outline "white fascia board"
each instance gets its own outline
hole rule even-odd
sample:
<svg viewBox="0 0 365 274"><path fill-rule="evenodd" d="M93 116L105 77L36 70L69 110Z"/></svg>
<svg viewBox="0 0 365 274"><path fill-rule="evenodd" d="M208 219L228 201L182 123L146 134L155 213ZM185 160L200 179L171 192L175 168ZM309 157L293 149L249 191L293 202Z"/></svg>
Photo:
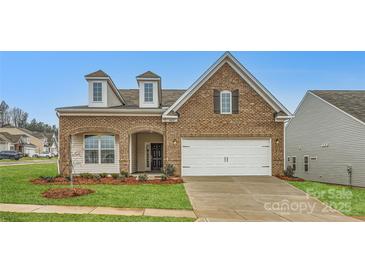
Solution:
<svg viewBox="0 0 365 274"><path fill-rule="evenodd" d="M139 77L135 78L138 80L136 81L161 81L161 78L138 78Z"/></svg>
<svg viewBox="0 0 365 274"><path fill-rule="evenodd" d="M228 63L245 81L249 83L252 88L260 95L265 99L274 110L279 111L281 110L289 116L291 115L290 111L285 108L256 78L230 53L226 52L197 80L193 84L164 114L165 115L172 111L176 111L209 79L211 75L215 73L223 64Z"/></svg>
<svg viewBox="0 0 365 274"><path fill-rule="evenodd" d="M308 95L309 94L322 101L326 103L339 111L344 114L350 117L364 125L365 125L365 122L362 121L348 113L332 104L329 102L318 96L310 91L308 91Z"/></svg>
<svg viewBox="0 0 365 274"><path fill-rule="evenodd" d="M104 109L98 108L86 109L88 108L83 109L77 108L70 109L64 108L66 109L56 109L56 112L61 115L70 114L74 115L75 114L83 114L94 115L105 114L116 115L121 114L126 115L135 114L148 115L152 115L161 116L163 112L163 110L159 109Z"/></svg>

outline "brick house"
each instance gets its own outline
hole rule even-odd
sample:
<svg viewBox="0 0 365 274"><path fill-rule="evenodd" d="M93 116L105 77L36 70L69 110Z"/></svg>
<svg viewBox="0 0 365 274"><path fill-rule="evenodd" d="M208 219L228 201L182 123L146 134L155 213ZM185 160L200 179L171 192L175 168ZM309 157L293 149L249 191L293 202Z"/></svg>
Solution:
<svg viewBox="0 0 365 274"><path fill-rule="evenodd" d="M83 106L65 107L56 109L59 120L59 169L61 174L66 175L71 173L118 173L123 170L131 173L161 171L168 163L175 166L177 175L187 176L206 175L269 175L282 174L284 167L284 122L291 118L291 113L227 51L195 82L186 90L167 90L162 88L162 78L150 71L136 77L139 88L130 90L118 89L108 75L100 70L85 76L88 83L88 105Z"/></svg>

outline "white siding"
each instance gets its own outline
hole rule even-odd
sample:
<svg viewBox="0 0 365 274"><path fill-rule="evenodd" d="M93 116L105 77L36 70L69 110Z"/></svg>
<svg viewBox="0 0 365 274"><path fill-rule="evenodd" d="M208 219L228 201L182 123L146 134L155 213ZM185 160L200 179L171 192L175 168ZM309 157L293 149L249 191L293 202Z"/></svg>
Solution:
<svg viewBox="0 0 365 274"><path fill-rule="evenodd" d="M353 171L352 181L353 185L361 186L365 187L365 125L364 125L319 99L312 94L308 93L303 102L296 113L295 117L288 125L286 129L286 162L289 156L297 156L297 161L296 176L309 180L339 184L349 184L349 177L347 173L347 166L351 164ZM304 155L309 155L309 157L317 157L317 160L309 160L309 171L304 173ZM329 147L322 147L326 143ZM288 166L292 162L287 162Z"/></svg>
<svg viewBox="0 0 365 274"><path fill-rule="evenodd" d="M0 143L0 151L9 150L9 143Z"/></svg>
<svg viewBox="0 0 365 274"><path fill-rule="evenodd" d="M84 164L84 147L83 142L84 138L84 134L78 134L72 136L72 142L71 149L72 161L75 174L86 173L120 173L119 164L119 139L116 135L115 142L115 164Z"/></svg>

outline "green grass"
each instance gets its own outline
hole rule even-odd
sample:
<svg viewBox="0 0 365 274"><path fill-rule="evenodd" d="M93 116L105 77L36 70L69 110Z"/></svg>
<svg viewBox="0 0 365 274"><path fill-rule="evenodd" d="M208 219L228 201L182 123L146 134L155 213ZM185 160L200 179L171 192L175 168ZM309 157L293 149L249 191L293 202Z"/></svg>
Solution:
<svg viewBox="0 0 365 274"><path fill-rule="evenodd" d="M40 164L38 165L14 166L0 167L0 203L34 204L65 205L100 206L125 207L132 208L155 208L178 209L192 209L191 205L182 184L172 185L87 185L79 186L95 190L95 193L84 196L62 199L47 199L42 197L41 193L50 188L68 187L57 185L52 186L42 185L34 185L28 180L42 176L53 176L57 173L56 164Z"/></svg>
<svg viewBox="0 0 365 274"><path fill-rule="evenodd" d="M189 218L160 217L140 216L126 216L104 215L78 214L60 214L38 213L22 213L0 212L0 222L192 222L196 220Z"/></svg>
<svg viewBox="0 0 365 274"><path fill-rule="evenodd" d="M298 188L308 193L312 196L317 198L326 204L338 210L346 215L353 216L365 216L365 188L342 186L323 183L306 181L304 182L288 182Z"/></svg>

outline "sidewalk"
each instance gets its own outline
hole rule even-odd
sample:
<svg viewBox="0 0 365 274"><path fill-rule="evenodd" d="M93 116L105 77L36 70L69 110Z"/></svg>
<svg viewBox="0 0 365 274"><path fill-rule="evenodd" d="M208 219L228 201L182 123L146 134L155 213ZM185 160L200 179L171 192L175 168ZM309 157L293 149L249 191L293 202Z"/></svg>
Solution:
<svg viewBox="0 0 365 274"><path fill-rule="evenodd" d="M159 209L147 208L125 208L103 207L75 206L51 205L41 205L19 204L8 204L0 203L0 212L10 212L33 213L48 213L71 214L92 214L111 215L134 216L142 216L165 217L176 217L197 218L192 210Z"/></svg>

